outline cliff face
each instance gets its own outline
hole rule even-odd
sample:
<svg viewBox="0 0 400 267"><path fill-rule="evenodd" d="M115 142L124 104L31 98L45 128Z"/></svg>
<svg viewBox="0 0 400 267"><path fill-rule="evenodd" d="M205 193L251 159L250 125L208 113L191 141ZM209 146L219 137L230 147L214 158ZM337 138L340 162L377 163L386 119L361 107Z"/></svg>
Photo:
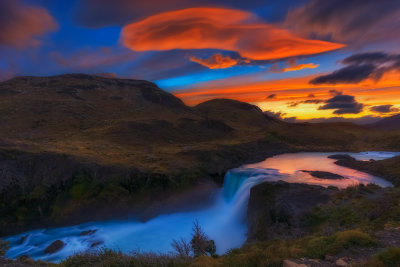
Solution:
<svg viewBox="0 0 400 267"><path fill-rule="evenodd" d="M294 238L306 235L309 230L306 226L307 215L317 206L328 202L335 190L322 187L304 184L293 184L281 181L277 182L267 182L256 186L251 189L247 215L249 227L248 230L248 241L255 241L270 240L276 238Z"/></svg>

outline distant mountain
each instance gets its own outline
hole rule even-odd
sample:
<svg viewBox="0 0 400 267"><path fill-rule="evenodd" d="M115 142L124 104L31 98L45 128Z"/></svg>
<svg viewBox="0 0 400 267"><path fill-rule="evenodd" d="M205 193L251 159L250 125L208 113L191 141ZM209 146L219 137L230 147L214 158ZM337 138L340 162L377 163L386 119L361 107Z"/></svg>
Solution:
<svg viewBox="0 0 400 267"><path fill-rule="evenodd" d="M232 127L239 128L262 128L268 126L272 122L276 121L263 113L259 107L246 103L235 100L227 99L214 99L201 103L193 108L198 111L208 118L222 121Z"/></svg>
<svg viewBox="0 0 400 267"><path fill-rule="evenodd" d="M153 83L141 80L117 79L81 74L67 74L50 77L19 77L0 83L0 149L3 145L9 148L34 152L43 151L72 155L90 159L100 163L116 163L128 166L142 166L147 169L156 162L163 168L172 162L171 153L179 153L184 148L186 152L189 146L193 149L211 149L217 144L241 142L243 135L250 141L255 140L261 136L255 132L268 125L269 121L256 106L232 100L214 100L203 103L194 108L188 107L177 97L160 89ZM153 156L153 161L146 160Z"/></svg>
<svg viewBox="0 0 400 267"><path fill-rule="evenodd" d="M400 114L398 114L393 116L385 118L375 123L368 125L374 129L378 130L387 131L395 131L400 130Z"/></svg>

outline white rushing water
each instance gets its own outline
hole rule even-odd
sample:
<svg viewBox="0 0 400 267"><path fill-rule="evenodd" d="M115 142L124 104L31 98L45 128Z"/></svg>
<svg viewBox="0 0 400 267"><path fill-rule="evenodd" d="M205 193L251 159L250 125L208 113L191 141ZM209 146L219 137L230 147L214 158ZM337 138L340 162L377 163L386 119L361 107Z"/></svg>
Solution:
<svg viewBox="0 0 400 267"><path fill-rule="evenodd" d="M210 238L215 240L218 253L224 253L229 249L241 246L246 240L247 225L245 221L250 190L253 186L265 181L282 181L315 184L325 186L336 186L341 188L360 183L374 183L383 187L392 186L389 182L374 176L336 165L328 156L339 153L295 153L276 156L259 163L246 165L227 172L223 188L216 192L213 205L207 208L190 212L173 213L156 217L145 222L133 220L94 222L68 227L34 230L6 238L10 243L11 247L6 256L12 258L28 255L32 258L55 262L59 261L75 253L98 248L102 246L127 253L135 250L157 252L171 252L171 241L182 237L189 239L193 221L197 220ZM378 160L392 157L400 154L389 152L364 152L362 153L346 153L360 160L366 160L373 159ZM330 172L344 176L347 179L337 180L317 179L301 170ZM44 249L56 240L61 240L66 244L63 249L54 254L46 254ZM93 234L80 236L81 231L96 230Z"/></svg>

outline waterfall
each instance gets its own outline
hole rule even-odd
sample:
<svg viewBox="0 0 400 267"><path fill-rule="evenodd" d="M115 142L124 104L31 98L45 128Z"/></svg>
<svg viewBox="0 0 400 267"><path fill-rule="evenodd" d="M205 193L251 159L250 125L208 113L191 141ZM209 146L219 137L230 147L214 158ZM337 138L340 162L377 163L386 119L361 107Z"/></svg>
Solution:
<svg viewBox="0 0 400 267"><path fill-rule="evenodd" d="M225 178L223 188L217 190L213 204L205 209L161 215L144 222L133 219L121 221L101 221L66 227L49 229L39 229L6 238L10 243L11 248L6 256L12 258L28 255L34 259L57 262L75 253L93 249L93 244L101 242L104 247L120 250L126 253L139 249L145 252L161 252L165 253L171 251L171 241L181 237L190 238L193 220L198 220L207 235L216 242L217 252L221 254L232 248L240 247L246 240L247 229L246 220L247 207L251 188L265 181L274 181L283 180L289 182L298 182L326 186L333 185L343 188L358 182L367 183L372 182L382 186L390 186L390 183L380 178L335 165L333 160L326 158L330 153L298 153L278 156L259 163L245 166L227 171ZM313 178L307 173L302 172L305 168L312 170L330 171L349 178L345 180L324 180ZM64 248L55 254L46 254L44 249L56 240L61 240L66 244ZM364 158L382 157L389 155L376 152L367 154L350 154ZM92 235L80 236L81 231L96 230Z"/></svg>

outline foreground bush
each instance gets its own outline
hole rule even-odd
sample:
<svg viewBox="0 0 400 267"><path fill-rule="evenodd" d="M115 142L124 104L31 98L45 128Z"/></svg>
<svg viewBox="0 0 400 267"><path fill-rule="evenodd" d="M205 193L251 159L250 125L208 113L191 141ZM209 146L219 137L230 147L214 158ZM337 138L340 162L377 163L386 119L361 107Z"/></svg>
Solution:
<svg viewBox="0 0 400 267"><path fill-rule="evenodd" d="M398 247L392 247L386 249L379 253L375 255L374 256L372 260L366 265L368 266L373 267L399 267L400 265L400 248Z"/></svg>
<svg viewBox="0 0 400 267"><path fill-rule="evenodd" d="M307 241L305 246L307 250L307 256L313 258L324 258L326 255L339 253L341 250L353 248L358 247L368 247L372 246L376 243L371 236L358 230L347 230L339 233L328 236L321 236L312 238Z"/></svg>
<svg viewBox="0 0 400 267"><path fill-rule="evenodd" d="M114 266L123 266L148 267L153 266L157 267L172 266L188 266L190 262L191 258L184 258L173 255L164 254L144 253L135 252L130 254L124 254L121 252L108 249L103 249L93 252L86 252L74 255L61 262L60 265L64 267L97 266L111 267Z"/></svg>

